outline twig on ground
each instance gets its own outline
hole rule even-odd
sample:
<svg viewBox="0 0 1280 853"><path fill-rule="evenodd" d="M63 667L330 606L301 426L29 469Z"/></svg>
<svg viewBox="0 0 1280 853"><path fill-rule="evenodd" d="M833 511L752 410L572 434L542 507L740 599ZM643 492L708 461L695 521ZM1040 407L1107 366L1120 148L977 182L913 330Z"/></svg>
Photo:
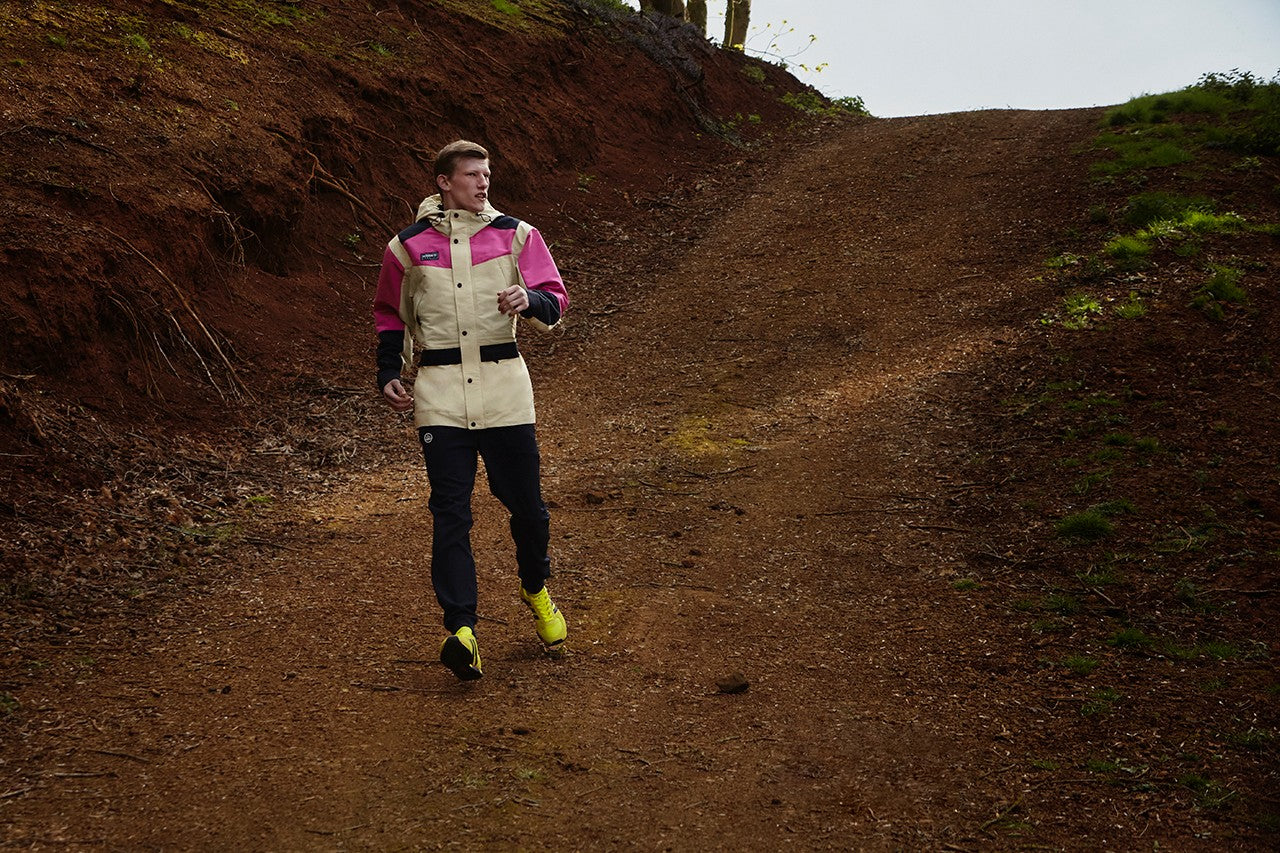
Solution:
<svg viewBox="0 0 1280 853"><path fill-rule="evenodd" d="M939 530L966 533L972 533L973 531L967 528L963 528L949 525L933 524L919 524L909 523L904 526L909 528L923 530Z"/></svg>
<svg viewBox="0 0 1280 853"><path fill-rule="evenodd" d="M148 759L122 751L115 750L95 749L88 750L98 754L109 756L122 758L145 764L151 763Z"/></svg>
<svg viewBox="0 0 1280 853"><path fill-rule="evenodd" d="M1022 799L1020 798L997 812L996 816L981 825L980 831L986 832L991 826L1018 810L1022 805Z"/></svg>

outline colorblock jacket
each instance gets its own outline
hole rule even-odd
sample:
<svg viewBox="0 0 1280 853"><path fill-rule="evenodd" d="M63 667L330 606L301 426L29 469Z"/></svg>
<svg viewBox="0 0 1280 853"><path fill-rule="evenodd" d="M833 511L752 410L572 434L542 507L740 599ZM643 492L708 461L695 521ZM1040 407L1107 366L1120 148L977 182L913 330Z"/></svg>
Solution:
<svg viewBox="0 0 1280 853"><path fill-rule="evenodd" d="M413 342L421 349L414 389L416 425L479 429L535 423L533 392L526 364L515 347L517 318L505 316L498 311L497 293L517 283L527 290L530 306L520 317L544 330L556 326L570 303L562 278L540 233L530 225L487 206L480 214L464 210L443 210L439 194L422 201L415 222L390 241L385 250L373 308L378 339L378 388L399 377L403 367L413 363Z"/></svg>

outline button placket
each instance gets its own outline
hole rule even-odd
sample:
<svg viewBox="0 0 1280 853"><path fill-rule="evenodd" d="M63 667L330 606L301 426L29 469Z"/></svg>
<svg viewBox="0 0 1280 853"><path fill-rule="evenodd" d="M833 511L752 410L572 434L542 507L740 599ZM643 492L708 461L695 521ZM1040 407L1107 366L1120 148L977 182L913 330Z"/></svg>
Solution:
<svg viewBox="0 0 1280 853"><path fill-rule="evenodd" d="M471 428L477 428L483 421L483 390L478 380L481 368L478 346L469 332L477 324L477 310L474 298L474 288L470 286L472 273L469 234L464 234L467 240L453 236L454 249L452 258L455 286L455 315L457 320L458 338L462 361L461 367L464 380L461 387L466 419ZM465 227L455 212L453 225L460 231Z"/></svg>

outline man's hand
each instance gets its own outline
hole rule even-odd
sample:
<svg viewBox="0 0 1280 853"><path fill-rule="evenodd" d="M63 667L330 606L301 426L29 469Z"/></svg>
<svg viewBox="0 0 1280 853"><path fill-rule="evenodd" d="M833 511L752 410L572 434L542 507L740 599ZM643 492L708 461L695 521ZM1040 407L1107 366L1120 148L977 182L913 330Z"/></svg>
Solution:
<svg viewBox="0 0 1280 853"><path fill-rule="evenodd" d="M527 293L524 288L518 285L513 285L497 294L498 309L503 315L514 316L529 308L530 304Z"/></svg>
<svg viewBox="0 0 1280 853"><path fill-rule="evenodd" d="M393 379L383 387L382 392L391 407L398 412L407 412L413 409L414 404L412 396L407 392L399 379Z"/></svg>

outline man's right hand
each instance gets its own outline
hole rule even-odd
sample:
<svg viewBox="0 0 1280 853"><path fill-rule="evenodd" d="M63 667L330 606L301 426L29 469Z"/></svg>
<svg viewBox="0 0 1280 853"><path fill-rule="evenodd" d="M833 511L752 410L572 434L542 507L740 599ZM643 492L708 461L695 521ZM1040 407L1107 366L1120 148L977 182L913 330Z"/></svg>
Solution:
<svg viewBox="0 0 1280 853"><path fill-rule="evenodd" d="M393 379L383 387L382 392L389 405L397 412L407 412L413 409L414 404L412 396L407 392L399 379Z"/></svg>

